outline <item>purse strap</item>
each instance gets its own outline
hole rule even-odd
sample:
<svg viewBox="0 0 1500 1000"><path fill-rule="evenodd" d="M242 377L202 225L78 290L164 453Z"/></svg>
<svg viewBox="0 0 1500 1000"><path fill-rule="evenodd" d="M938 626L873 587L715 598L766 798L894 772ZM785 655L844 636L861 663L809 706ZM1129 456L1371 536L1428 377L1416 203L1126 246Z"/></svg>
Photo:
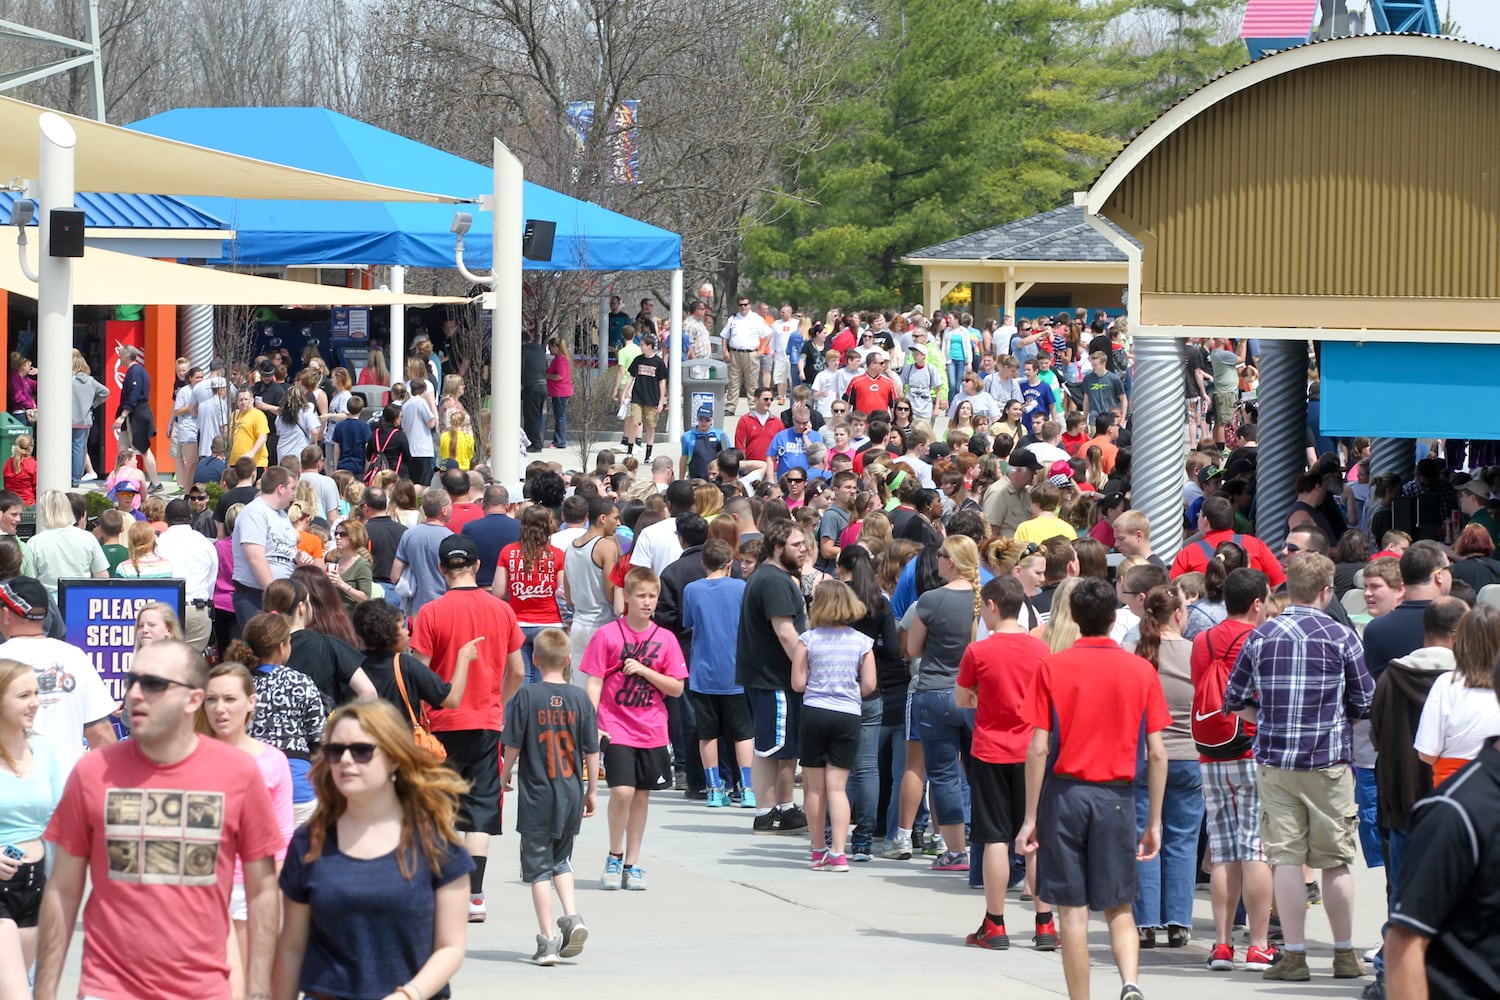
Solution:
<svg viewBox="0 0 1500 1000"><path fill-rule="evenodd" d="M425 705L421 718L413 709L406 690L400 659L401 654L397 653L393 658L393 670L400 695L409 717L415 725L422 725L425 729Z"/></svg>

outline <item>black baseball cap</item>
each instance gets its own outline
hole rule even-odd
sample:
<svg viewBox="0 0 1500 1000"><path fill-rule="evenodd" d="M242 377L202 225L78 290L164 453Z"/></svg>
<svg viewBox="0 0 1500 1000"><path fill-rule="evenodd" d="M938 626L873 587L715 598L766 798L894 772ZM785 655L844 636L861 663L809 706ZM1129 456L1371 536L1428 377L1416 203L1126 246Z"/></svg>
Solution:
<svg viewBox="0 0 1500 1000"><path fill-rule="evenodd" d="M1041 469L1040 462L1028 448L1018 448L1009 456L1008 461L1012 468L1026 469L1037 471Z"/></svg>
<svg viewBox="0 0 1500 1000"><path fill-rule="evenodd" d="M443 539L439 548L439 563L445 569L460 569L476 564L480 558L476 543L469 537L459 534L451 534Z"/></svg>
<svg viewBox="0 0 1500 1000"><path fill-rule="evenodd" d="M0 585L0 603L14 614L27 620L40 622L47 617L48 597L46 589L38 580L30 577L20 576Z"/></svg>

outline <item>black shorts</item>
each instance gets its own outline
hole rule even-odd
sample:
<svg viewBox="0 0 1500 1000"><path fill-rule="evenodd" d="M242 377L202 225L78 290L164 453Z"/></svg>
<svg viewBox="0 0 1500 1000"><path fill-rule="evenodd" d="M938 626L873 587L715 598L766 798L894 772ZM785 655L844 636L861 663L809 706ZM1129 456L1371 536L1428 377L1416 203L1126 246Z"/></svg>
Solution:
<svg viewBox="0 0 1500 1000"><path fill-rule="evenodd" d="M555 876L572 873L571 858L574 842L574 834L556 838L546 834L521 832L519 836L521 877L524 883L529 884L552 880Z"/></svg>
<svg viewBox="0 0 1500 1000"><path fill-rule="evenodd" d="M153 414L148 404L133 408L127 418L127 428L129 432L132 448L143 454L151 448L151 439L156 433Z"/></svg>
<svg viewBox="0 0 1500 1000"><path fill-rule="evenodd" d="M11 879L0 883L0 918L14 921L19 928L34 928L38 926L40 908L46 881L44 862L39 861L21 865Z"/></svg>
<svg viewBox="0 0 1500 1000"><path fill-rule="evenodd" d="M799 735L802 698L798 693L774 689L755 688L745 690L753 719L755 755L763 758L781 760L796 760L799 755Z"/></svg>
<svg viewBox="0 0 1500 1000"><path fill-rule="evenodd" d="M804 706L801 713L800 728L801 763L804 768L834 767L852 771L856 759L861 725L861 715L844 713L822 708Z"/></svg>
<svg viewBox="0 0 1500 1000"><path fill-rule="evenodd" d="M626 747L612 741L604 748L603 755L606 784L612 788L621 787L647 791L669 789L674 785L670 755L667 747L641 748Z"/></svg>
<svg viewBox="0 0 1500 1000"><path fill-rule="evenodd" d="M688 691L688 700L694 715L699 741L712 741L724 737L736 742L751 739L755 733L749 702L744 694L706 694Z"/></svg>
<svg viewBox="0 0 1500 1000"><path fill-rule="evenodd" d="M1042 846L1037 855L1037 897L1055 906L1086 906L1091 910L1102 911L1131 903L1137 893L1136 830L1134 792L1132 784L1099 784L1049 776L1044 787L1039 809L1037 837Z"/></svg>
<svg viewBox="0 0 1500 1000"><path fill-rule="evenodd" d="M435 734L447 751L446 764L469 783L470 789L461 796L454 826L457 831L500 835L502 809L500 771L500 732L491 730L438 731Z"/></svg>
<svg viewBox="0 0 1500 1000"><path fill-rule="evenodd" d="M997 764L975 758L971 761L968 771L971 799L971 841L986 844L1011 844L1025 816L1025 763Z"/></svg>

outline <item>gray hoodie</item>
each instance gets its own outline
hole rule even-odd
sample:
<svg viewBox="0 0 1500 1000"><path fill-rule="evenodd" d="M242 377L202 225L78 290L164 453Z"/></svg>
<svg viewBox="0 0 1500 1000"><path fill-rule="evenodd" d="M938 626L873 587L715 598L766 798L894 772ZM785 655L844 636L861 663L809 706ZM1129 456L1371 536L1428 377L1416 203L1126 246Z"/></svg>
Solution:
<svg viewBox="0 0 1500 1000"><path fill-rule="evenodd" d="M108 391L105 386L86 373L75 372L71 383L72 401L72 427L77 428L91 427L94 423L93 410L107 399Z"/></svg>

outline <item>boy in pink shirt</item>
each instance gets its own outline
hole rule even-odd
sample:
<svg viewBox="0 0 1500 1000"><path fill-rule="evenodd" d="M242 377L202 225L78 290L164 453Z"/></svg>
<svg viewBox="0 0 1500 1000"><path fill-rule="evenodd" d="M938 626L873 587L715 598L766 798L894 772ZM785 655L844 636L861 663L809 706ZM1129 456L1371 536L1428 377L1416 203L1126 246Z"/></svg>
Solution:
<svg viewBox="0 0 1500 1000"><path fill-rule="evenodd" d="M651 790L672 787L667 708L664 698L681 696L688 673L676 636L652 622L660 591L658 576L646 567L635 567L625 575L626 615L599 629L590 639L580 667L587 678L587 692L597 711L603 753L606 782L610 789L608 816L610 847L601 882L603 889L645 890L645 874L638 864Z"/></svg>

